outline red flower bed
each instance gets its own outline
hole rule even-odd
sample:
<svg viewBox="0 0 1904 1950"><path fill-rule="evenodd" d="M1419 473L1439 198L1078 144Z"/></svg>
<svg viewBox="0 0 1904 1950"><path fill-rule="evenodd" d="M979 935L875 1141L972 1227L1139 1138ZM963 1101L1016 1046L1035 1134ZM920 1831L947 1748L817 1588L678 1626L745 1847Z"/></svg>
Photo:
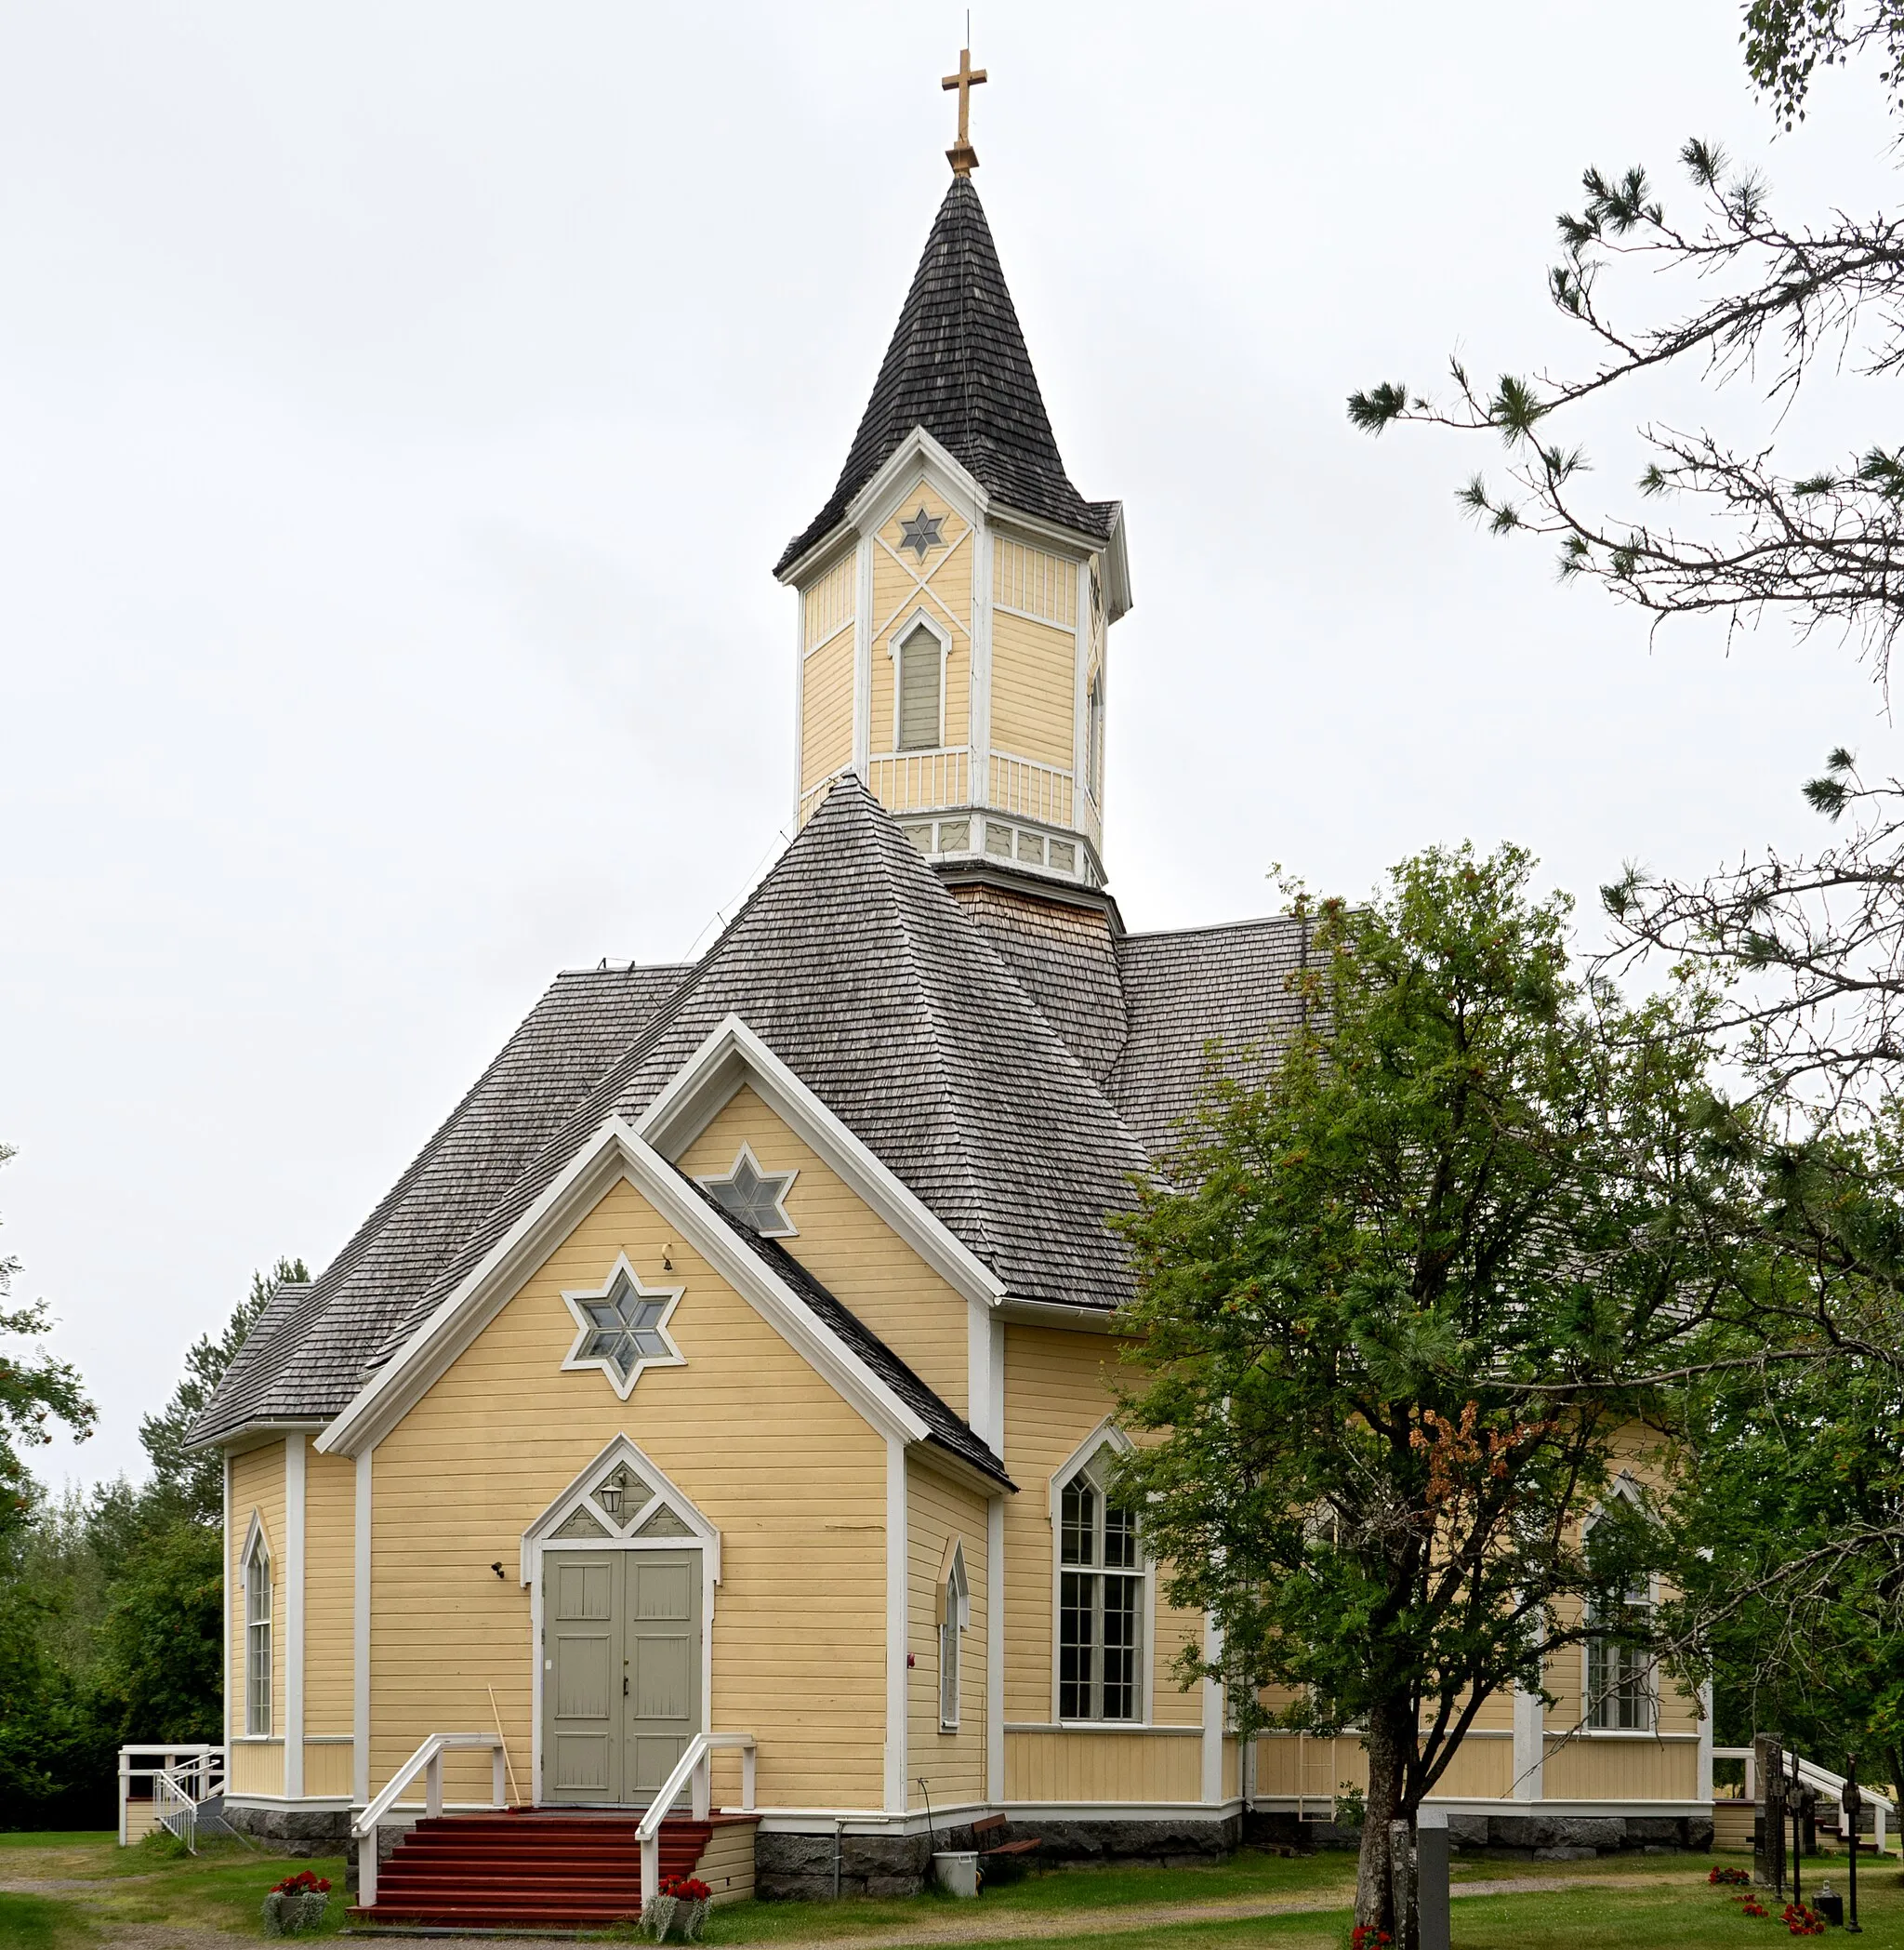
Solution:
<svg viewBox="0 0 1904 1950"><path fill-rule="evenodd" d="M1353 1930L1351 1941L1352 1950L1390 1950L1393 1941L1390 1933L1373 1926L1356 1925Z"/></svg>
<svg viewBox="0 0 1904 1950"><path fill-rule="evenodd" d="M1709 1873L1709 1883L1715 1885L1749 1885L1751 1878L1750 1872L1740 1867L1715 1867Z"/></svg>
<svg viewBox="0 0 1904 1950"><path fill-rule="evenodd" d="M271 1894L329 1893L331 1886L327 1879L317 1877L308 1870L287 1877L273 1887Z"/></svg>
<svg viewBox="0 0 1904 1950"><path fill-rule="evenodd" d="M1800 1903L1786 1904L1780 1918L1786 1925L1790 1933L1795 1936L1821 1935L1825 1933L1825 1925L1820 1913Z"/></svg>

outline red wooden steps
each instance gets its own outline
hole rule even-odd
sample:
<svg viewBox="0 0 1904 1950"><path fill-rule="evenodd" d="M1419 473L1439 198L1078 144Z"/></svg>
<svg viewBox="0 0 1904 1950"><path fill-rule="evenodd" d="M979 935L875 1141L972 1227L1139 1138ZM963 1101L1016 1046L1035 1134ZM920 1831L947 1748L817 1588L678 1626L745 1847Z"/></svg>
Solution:
<svg viewBox="0 0 1904 1950"><path fill-rule="evenodd" d="M469 1928L607 1925L639 1916L641 1876L638 1816L515 1810L424 1819L403 1837L391 1857L379 1866L376 1904L349 1911L352 1920ZM672 1816L665 1819L658 1837L661 1877L690 1875L699 1861L712 1831L710 1824Z"/></svg>

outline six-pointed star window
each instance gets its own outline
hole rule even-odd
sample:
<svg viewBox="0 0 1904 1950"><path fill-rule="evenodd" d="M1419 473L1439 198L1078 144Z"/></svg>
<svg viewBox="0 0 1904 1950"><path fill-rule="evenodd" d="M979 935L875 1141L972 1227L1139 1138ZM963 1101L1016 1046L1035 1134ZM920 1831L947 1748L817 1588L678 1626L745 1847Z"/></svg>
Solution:
<svg viewBox="0 0 1904 1950"><path fill-rule="evenodd" d="M696 1181L727 1211L764 1238L797 1237L797 1231L786 1212L784 1202L798 1174L797 1171L775 1174L762 1173L749 1147L744 1142L730 1172L723 1177L702 1177Z"/></svg>
<svg viewBox="0 0 1904 1950"><path fill-rule="evenodd" d="M922 505L915 516L902 523L902 547L912 549L921 564L932 549L943 545L941 530L942 517L930 515Z"/></svg>
<svg viewBox="0 0 1904 1950"><path fill-rule="evenodd" d="M685 1360L667 1328L683 1288L647 1289L622 1255L602 1289L590 1292L564 1292L562 1295L580 1329L563 1367L569 1370L600 1368L624 1401L643 1372L650 1367L682 1365Z"/></svg>

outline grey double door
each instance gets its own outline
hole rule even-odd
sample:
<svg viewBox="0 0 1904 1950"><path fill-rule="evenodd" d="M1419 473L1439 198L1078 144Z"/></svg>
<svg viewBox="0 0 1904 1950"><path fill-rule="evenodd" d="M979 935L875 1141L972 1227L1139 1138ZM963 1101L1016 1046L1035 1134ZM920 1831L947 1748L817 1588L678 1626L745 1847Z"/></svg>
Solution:
<svg viewBox="0 0 1904 1950"><path fill-rule="evenodd" d="M550 1550L544 1557L543 1796L545 1802L647 1806L701 1726L701 1581L698 1551L602 1551Z"/></svg>

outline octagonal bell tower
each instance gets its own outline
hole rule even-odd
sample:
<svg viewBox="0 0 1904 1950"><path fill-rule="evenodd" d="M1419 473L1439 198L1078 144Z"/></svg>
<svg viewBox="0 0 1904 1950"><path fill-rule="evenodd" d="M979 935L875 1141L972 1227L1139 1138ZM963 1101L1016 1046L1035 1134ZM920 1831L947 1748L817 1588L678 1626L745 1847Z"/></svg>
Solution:
<svg viewBox="0 0 1904 1950"><path fill-rule="evenodd" d="M1130 606L1121 503L1085 501L1066 476L971 171L976 162L964 124L965 88L980 78L962 57L960 142L948 153L954 171L844 466L827 503L785 551L774 573L799 595L799 816L802 824L839 773L855 771L928 857L949 868L982 863L1051 882L1101 888L1108 630Z"/></svg>

